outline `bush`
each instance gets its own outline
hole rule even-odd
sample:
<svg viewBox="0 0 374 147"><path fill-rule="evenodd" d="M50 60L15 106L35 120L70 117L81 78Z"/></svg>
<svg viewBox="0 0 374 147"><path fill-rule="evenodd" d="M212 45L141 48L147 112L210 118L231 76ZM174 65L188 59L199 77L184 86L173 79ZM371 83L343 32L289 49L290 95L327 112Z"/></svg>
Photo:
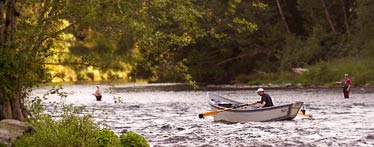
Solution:
<svg viewBox="0 0 374 147"><path fill-rule="evenodd" d="M36 132L30 135L23 136L15 142L14 147L22 147L26 146L31 147L38 147L42 146L46 147L51 146L57 147L61 147L80 146L80 147L97 146L99 145L95 138L96 132L100 129L87 117L83 117L71 116L65 117L58 121L54 121L50 116L39 117L38 121L31 122L31 125L35 128Z"/></svg>
<svg viewBox="0 0 374 147"><path fill-rule="evenodd" d="M133 132L128 132L125 134L120 136L120 140L122 145L124 146L122 147L148 147L150 146L144 137Z"/></svg>
<svg viewBox="0 0 374 147"><path fill-rule="evenodd" d="M120 141L117 135L112 131L108 129L103 129L99 131L98 132L98 136L97 136L98 138L99 146L104 147L120 147L121 145Z"/></svg>
<svg viewBox="0 0 374 147"><path fill-rule="evenodd" d="M126 133L125 135L121 135L121 141L119 138L114 132L108 129L104 129L100 130L97 123L96 125L89 116L78 116L72 113L65 113L60 120L53 120L50 115L39 115L37 119L30 120L30 122L36 131L35 133L23 136L14 143L14 147L71 147L118 147L122 146L129 147L148 147L149 145L144 137L135 133L131 132Z"/></svg>

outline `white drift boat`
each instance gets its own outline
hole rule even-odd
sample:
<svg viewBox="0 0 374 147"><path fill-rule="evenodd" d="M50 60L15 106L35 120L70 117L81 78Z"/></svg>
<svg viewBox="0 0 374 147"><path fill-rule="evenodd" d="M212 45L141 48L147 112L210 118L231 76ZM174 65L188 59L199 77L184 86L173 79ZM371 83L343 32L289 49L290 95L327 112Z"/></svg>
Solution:
<svg viewBox="0 0 374 147"><path fill-rule="evenodd" d="M209 104L213 111L218 111L220 112L213 115L215 121L239 122L242 123L246 122L261 121L270 121L287 120L291 120L295 118L302 107L304 102L296 102L288 104L282 105L263 108L258 108L255 106L249 106L237 108L232 107L244 104L224 97L216 94L208 93L210 99Z"/></svg>

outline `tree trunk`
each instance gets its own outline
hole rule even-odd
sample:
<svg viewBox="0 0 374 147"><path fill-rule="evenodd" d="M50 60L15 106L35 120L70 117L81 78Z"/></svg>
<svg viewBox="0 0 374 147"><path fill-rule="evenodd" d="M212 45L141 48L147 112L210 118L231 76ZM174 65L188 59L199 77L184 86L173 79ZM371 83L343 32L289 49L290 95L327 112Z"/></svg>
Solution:
<svg viewBox="0 0 374 147"><path fill-rule="evenodd" d="M0 108L0 120L5 119L14 119L22 121L25 121L25 118L27 118L27 114L25 110L24 112L22 100L23 98L24 97L9 98L3 97L3 95L2 93L0 99L1 99ZM0 91L1 93L3 92L1 91Z"/></svg>
<svg viewBox="0 0 374 147"><path fill-rule="evenodd" d="M6 19L6 24L5 22L6 28L6 42L9 48L12 48L15 40L16 30L16 16L15 16L17 12L16 11L16 2L15 0L11 0L7 6Z"/></svg>
<svg viewBox="0 0 374 147"><path fill-rule="evenodd" d="M284 15L281 7L280 4L279 0L276 0L278 8L280 14L285 27L287 32L290 33L290 30Z"/></svg>
<svg viewBox="0 0 374 147"><path fill-rule="evenodd" d="M12 80L13 83L9 83L0 81L0 119L16 119L22 121L24 121L27 115L26 115L23 104L24 95L23 92L22 83L19 82L21 77L16 76L13 78L9 77L1 80ZM16 41L16 18L19 14L16 10L16 0L10 0L5 2L5 0L0 0L0 40L2 50L14 50L14 52L18 52L14 45ZM7 87L8 91L5 91L4 87ZM10 94L8 90L12 90ZM7 75L9 74L4 74Z"/></svg>
<svg viewBox="0 0 374 147"><path fill-rule="evenodd" d="M345 4L344 0L341 0L343 7L342 6L343 10L344 18L346 29L347 34L350 35L350 31L348 21L347 15L346 11L347 13L346 8L347 10L346 3Z"/></svg>
<svg viewBox="0 0 374 147"><path fill-rule="evenodd" d="M19 81L18 81L16 93L17 91L17 93L14 98L14 102L13 102L14 104L13 111L15 111L15 115L14 116L17 120L24 121L25 121L25 118L27 118L27 114L25 113L24 104L24 99L26 96L24 93L22 86L22 83Z"/></svg>
<svg viewBox="0 0 374 147"><path fill-rule="evenodd" d="M21 103L21 99L24 98L19 95L21 94L17 94L12 100L11 98L12 113L13 119L19 120L21 121L25 121L25 118L23 113L22 106L23 104Z"/></svg>
<svg viewBox="0 0 374 147"><path fill-rule="evenodd" d="M333 33L336 34L336 31L331 18L326 5L325 0L322 0L322 2L325 12L326 19L327 19Z"/></svg>
<svg viewBox="0 0 374 147"><path fill-rule="evenodd" d="M4 38L3 39L4 35L4 30L5 26L4 19L4 1L2 0L0 0L0 47L1 47L3 46Z"/></svg>
<svg viewBox="0 0 374 147"><path fill-rule="evenodd" d="M1 115L2 115L0 119L11 119L13 118L12 111L11 102L10 104L9 100L4 100L6 101L2 102L1 106L2 110Z"/></svg>
<svg viewBox="0 0 374 147"><path fill-rule="evenodd" d="M12 118L11 104L9 100L9 99L6 98L3 90L0 87L0 120L3 119L8 119Z"/></svg>

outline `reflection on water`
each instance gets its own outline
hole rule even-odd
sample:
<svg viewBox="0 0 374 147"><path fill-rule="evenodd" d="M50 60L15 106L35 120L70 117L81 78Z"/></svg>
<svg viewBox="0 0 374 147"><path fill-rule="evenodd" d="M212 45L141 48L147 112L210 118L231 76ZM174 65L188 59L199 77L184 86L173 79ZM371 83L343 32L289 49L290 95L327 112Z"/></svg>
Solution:
<svg viewBox="0 0 374 147"><path fill-rule="evenodd" d="M304 118L300 115L291 121L257 122L226 124L219 122L214 122L212 118L199 119L197 114L211 110L207 104L208 98L205 90L199 91L185 91L179 90L175 91L145 90L113 89L108 86L103 86L104 94L102 102L97 102L91 94L95 89L95 85L75 85L64 87L63 91L69 94L64 102L87 106L87 113L92 114L93 118L106 124L117 133L129 130L144 135L152 146L374 146L374 92L364 92L358 89L353 89L352 98L344 100L340 89L270 89L266 91L272 96L274 104L283 104L295 101L304 101L307 111L313 114L314 118ZM235 90L231 89L215 91L213 92L243 102L252 102L259 99L254 90ZM57 95L50 95L49 99L44 101L47 105L54 101L61 102ZM33 92L33 96L44 94L49 88L40 88ZM124 102L118 104L118 99Z"/></svg>

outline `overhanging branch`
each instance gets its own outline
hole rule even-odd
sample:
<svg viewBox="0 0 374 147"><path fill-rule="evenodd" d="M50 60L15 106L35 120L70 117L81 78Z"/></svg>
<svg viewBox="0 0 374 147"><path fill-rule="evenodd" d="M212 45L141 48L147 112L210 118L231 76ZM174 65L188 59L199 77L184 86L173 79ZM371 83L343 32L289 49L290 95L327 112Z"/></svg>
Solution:
<svg viewBox="0 0 374 147"><path fill-rule="evenodd" d="M238 59L246 56L250 54L243 54L241 55L227 59L216 64L216 65L220 65L230 61Z"/></svg>
<svg viewBox="0 0 374 147"><path fill-rule="evenodd" d="M42 64L49 65L77 65L90 66L102 68L107 68L104 66L100 66L95 64L87 63L72 62L68 62L56 63L52 63L46 62L48 63L44 63Z"/></svg>

